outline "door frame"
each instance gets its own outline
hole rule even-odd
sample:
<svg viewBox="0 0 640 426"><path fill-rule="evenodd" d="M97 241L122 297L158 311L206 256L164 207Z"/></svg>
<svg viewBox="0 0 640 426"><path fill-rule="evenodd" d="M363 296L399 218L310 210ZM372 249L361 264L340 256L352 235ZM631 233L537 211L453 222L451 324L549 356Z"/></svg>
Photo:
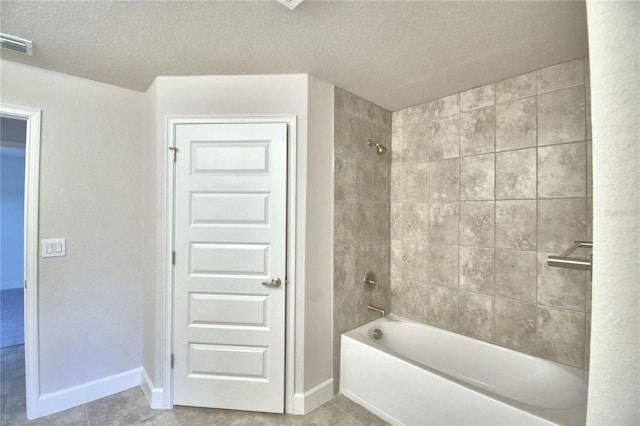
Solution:
<svg viewBox="0 0 640 426"><path fill-rule="evenodd" d="M296 152L297 115L212 115L210 116L167 116L166 121L165 170L166 186L165 261L165 278L164 319L165 323L163 361L164 407L173 408L173 371L171 365L171 356L173 349L173 290L174 280L172 258L174 246L174 220L175 174L173 155L169 148L175 146L175 126L181 124L217 124L282 123L287 124L287 204L286 211L287 219L286 254L285 339L285 412L293 412L294 397L295 345L295 302L296 284L295 280L296 226L296 173L297 169Z"/></svg>
<svg viewBox="0 0 640 426"><path fill-rule="evenodd" d="M24 304L25 364L26 405L27 417L31 419L47 414L46 408L41 403L39 360L38 305L38 251L39 241L38 226L40 157L41 117L42 113L40 109L29 108L5 104L0 104L0 115L20 119L26 121L25 167L24 202Z"/></svg>

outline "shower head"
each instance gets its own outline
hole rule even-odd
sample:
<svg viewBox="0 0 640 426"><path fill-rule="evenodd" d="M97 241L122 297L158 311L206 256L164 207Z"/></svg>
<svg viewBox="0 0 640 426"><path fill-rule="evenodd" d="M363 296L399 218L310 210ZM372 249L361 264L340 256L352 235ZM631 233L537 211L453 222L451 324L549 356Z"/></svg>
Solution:
<svg viewBox="0 0 640 426"><path fill-rule="evenodd" d="M381 156L382 155L388 151L388 148L385 146L371 139L369 139L368 144L370 146L375 146L377 155Z"/></svg>

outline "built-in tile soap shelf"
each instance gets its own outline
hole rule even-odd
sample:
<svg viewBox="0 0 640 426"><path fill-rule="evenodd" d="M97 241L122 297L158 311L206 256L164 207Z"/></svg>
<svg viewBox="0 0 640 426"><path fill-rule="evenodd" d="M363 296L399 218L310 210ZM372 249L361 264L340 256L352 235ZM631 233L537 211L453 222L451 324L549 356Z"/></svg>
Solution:
<svg viewBox="0 0 640 426"><path fill-rule="evenodd" d="M547 260L548 266L591 271L592 269L592 256L590 251L588 257L571 257L579 249L593 249L593 243L589 241L574 241L575 244L558 256L554 255L550 255Z"/></svg>

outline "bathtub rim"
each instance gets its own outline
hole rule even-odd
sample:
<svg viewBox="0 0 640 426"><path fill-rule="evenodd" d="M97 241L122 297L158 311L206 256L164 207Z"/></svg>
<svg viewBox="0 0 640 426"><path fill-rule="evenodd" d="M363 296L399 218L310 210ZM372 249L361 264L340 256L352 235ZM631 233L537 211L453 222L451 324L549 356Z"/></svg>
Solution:
<svg viewBox="0 0 640 426"><path fill-rule="evenodd" d="M536 406L507 397L462 380L451 375L420 363L383 346L368 336L368 330L372 328L377 324L390 321L413 324L427 329L431 328L457 338L463 338L470 339L479 343L494 346L499 349L515 353L519 356L532 357L576 372L584 376L586 389L588 393L588 371L511 349L488 342L423 323L393 314L390 314L341 334L341 339L350 339L379 351L387 355L398 359L398 361L426 371L465 388L470 389L501 404L516 408L544 421L562 425L585 424L586 418L587 398L584 399L584 403L575 407L565 408L550 408ZM342 348L346 347L341 343Z"/></svg>

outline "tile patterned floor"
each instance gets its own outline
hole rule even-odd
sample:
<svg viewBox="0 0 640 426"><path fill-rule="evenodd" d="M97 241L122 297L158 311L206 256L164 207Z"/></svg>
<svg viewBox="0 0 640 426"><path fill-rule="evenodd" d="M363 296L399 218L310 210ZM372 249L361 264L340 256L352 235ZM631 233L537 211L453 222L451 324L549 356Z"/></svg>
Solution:
<svg viewBox="0 0 640 426"><path fill-rule="evenodd" d="M0 375L2 392L1 397L0 426L34 425L41 426L63 425L92 426L141 425L166 426L258 425L272 426L277 425L332 425L347 426L370 425L385 425L388 424L359 405L340 395L305 416L248 412L175 406L172 410L152 410L140 388L136 388L46 417L30 421L26 419L24 372L24 346L20 345L0 350L1 366Z"/></svg>

